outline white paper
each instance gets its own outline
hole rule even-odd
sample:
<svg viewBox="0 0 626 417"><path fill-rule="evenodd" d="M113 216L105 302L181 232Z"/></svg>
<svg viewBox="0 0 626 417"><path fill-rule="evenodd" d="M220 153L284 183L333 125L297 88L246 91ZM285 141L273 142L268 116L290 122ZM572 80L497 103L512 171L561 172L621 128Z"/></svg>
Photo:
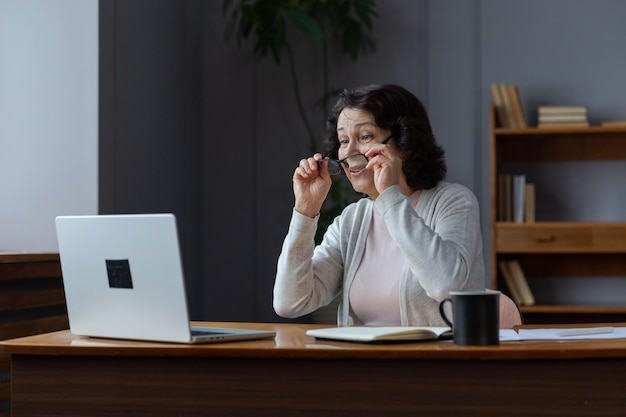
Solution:
<svg viewBox="0 0 626 417"><path fill-rule="evenodd" d="M498 339L502 342L511 341L518 341L520 340L518 334L515 330L511 329L500 329L500 339Z"/></svg>
<svg viewBox="0 0 626 417"><path fill-rule="evenodd" d="M504 329L500 330L500 341L513 341L534 340L538 341L543 340L561 341L582 340L593 340L616 339L626 338L626 327L615 327L599 326L595 328L549 328L527 329L525 328L519 329L518 333L511 329ZM563 331L573 331L578 332L581 334L564 336L560 335Z"/></svg>

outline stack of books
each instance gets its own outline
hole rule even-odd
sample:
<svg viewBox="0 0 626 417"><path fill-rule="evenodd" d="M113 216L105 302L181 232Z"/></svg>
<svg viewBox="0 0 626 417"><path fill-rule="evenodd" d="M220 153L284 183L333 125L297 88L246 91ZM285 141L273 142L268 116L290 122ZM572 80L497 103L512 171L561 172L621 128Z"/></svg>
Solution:
<svg viewBox="0 0 626 417"><path fill-rule="evenodd" d="M586 106L538 106L538 127L542 128L557 127L588 127L589 125Z"/></svg>
<svg viewBox="0 0 626 417"><path fill-rule="evenodd" d="M521 102L518 85L495 84L491 84L491 89L494 105L499 123L500 127L514 129L522 129L528 127Z"/></svg>

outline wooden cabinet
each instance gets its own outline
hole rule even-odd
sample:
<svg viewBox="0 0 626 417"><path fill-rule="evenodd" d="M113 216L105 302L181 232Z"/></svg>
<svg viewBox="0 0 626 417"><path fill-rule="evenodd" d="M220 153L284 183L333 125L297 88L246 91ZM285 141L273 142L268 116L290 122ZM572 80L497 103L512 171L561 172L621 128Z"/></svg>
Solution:
<svg viewBox="0 0 626 417"><path fill-rule="evenodd" d="M8 253L0 252L0 340L8 339L65 329L69 328L59 255L50 253L41 254L33 253ZM7 416L11 415L10 359L6 353L0 353L0 416Z"/></svg>
<svg viewBox="0 0 626 417"><path fill-rule="evenodd" d="M490 112L490 166L491 224L491 288L502 288L498 267L499 261L514 259L519 261L526 276L532 284L533 280L554 277L563 278L560 285L567 285L567 280L579 277L599 277L626 278L626 223L619 219L613 222L583 221L543 221L538 217L535 222L529 223L502 222L497 219L498 185L498 175L508 163L518 167L547 162L626 160L626 127L548 128L507 129L496 127L493 105ZM622 305L595 305L591 304L559 305L540 302L531 306L519 306L526 323L626 321L626 295ZM618 172L607 181L626 181L626 173ZM626 203L622 209L626 215ZM538 199L537 206L543 203Z"/></svg>

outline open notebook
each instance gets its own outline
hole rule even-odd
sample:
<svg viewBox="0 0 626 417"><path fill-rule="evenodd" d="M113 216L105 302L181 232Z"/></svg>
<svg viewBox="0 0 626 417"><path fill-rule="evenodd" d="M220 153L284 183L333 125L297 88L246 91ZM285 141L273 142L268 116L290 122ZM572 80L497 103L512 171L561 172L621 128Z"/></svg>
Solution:
<svg viewBox="0 0 626 417"><path fill-rule="evenodd" d="M183 273L175 217L171 214L67 216L56 218L56 224L60 258L71 332L77 335L110 338L186 343L201 343L256 339L274 337L276 332L249 329L190 326ZM222 279L222 277L207 277L207 279Z"/></svg>
<svg viewBox="0 0 626 417"><path fill-rule="evenodd" d="M346 327L339 327L312 329L306 332L306 336L312 336L316 338L355 342L373 343L378 342L411 341L436 340L452 339L452 330L448 327L426 327L404 326L348 326Z"/></svg>

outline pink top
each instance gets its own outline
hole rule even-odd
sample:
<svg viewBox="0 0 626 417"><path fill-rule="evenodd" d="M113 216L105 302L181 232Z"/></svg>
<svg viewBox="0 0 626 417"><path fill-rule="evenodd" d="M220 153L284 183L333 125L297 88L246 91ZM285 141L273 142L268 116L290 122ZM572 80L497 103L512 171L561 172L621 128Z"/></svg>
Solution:
<svg viewBox="0 0 626 417"><path fill-rule="evenodd" d="M350 289L350 306L354 315L362 325L376 325L401 326L400 309L400 296L399 292L400 280L405 261L405 256L388 231L384 218L373 210L369 231L363 256ZM416 207L420 192L419 189L409 197L412 207Z"/></svg>

